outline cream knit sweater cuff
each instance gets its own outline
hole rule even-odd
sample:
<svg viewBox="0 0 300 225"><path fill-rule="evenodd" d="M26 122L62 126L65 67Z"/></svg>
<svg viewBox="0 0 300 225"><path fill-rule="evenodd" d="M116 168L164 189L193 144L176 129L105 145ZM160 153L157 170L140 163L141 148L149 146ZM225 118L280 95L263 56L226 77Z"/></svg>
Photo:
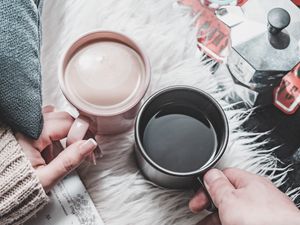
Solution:
<svg viewBox="0 0 300 225"><path fill-rule="evenodd" d="M24 154L21 148L15 138L10 129L0 124L0 225L6 225L13 224L15 225L24 223L27 220L34 215L48 202L48 197L42 187L29 161Z"/></svg>

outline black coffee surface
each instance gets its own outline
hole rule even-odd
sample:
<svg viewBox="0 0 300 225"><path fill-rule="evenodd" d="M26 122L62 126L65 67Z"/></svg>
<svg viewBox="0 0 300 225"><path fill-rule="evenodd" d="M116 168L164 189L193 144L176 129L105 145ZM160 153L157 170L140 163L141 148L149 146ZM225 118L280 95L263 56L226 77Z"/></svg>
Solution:
<svg viewBox="0 0 300 225"><path fill-rule="evenodd" d="M146 127L143 136L143 144L146 152L151 159L160 166L168 170L175 172L191 172L199 169L204 165L215 155L217 146L217 140L215 130L207 118L199 111L191 107L187 108L181 105L167 105L151 118Z"/></svg>

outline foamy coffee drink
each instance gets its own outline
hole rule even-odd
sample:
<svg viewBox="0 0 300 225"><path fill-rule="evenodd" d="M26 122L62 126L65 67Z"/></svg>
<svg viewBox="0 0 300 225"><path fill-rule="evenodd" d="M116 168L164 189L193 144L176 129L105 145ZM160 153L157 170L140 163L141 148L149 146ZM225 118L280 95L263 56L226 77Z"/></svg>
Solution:
<svg viewBox="0 0 300 225"><path fill-rule="evenodd" d="M123 132L129 129L133 126L135 117L141 101L147 90L150 80L150 64L148 59L138 44L126 35L111 31L92 31L81 36L70 45L62 56L61 62L59 66L59 81L62 92L67 99L78 111L79 115L68 135L68 139L73 141L79 139L89 129L92 133L100 135L115 134Z"/></svg>
<svg viewBox="0 0 300 225"><path fill-rule="evenodd" d="M121 106L130 102L139 88L142 77L144 77L145 70L143 62L139 54L131 48L121 43L110 41L98 41L84 46L73 55L66 68L65 74L66 88L84 103L91 104L96 108L111 108Z"/></svg>

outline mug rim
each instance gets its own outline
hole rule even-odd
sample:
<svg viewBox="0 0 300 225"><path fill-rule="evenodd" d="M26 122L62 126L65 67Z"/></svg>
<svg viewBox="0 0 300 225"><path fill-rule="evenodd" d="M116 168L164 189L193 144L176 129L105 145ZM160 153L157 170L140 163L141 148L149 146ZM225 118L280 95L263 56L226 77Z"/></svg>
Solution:
<svg viewBox="0 0 300 225"><path fill-rule="evenodd" d="M160 90L149 97L144 103L140 109L137 115L135 122L135 138L137 147L137 151L139 151L145 160L153 167L161 172L172 176L183 177L198 176L202 173L213 167L220 159L223 155L226 149L228 144L229 134L229 127L228 120L223 109L216 99L206 92L194 87L186 85L174 85L176 86L171 86ZM221 114L222 119L224 123L224 138L221 145L218 150L217 154L203 166L196 170L188 172L177 172L166 169L162 167L152 160L148 155L145 150L141 140L139 130L141 116L145 113L145 108L149 105L156 99L163 94L167 92L173 91L176 90L187 90L196 92L206 97L217 109Z"/></svg>
<svg viewBox="0 0 300 225"><path fill-rule="evenodd" d="M63 94L70 104L74 106L79 111L89 115L106 117L115 116L122 114L128 111L138 105L141 100L145 95L150 84L151 70L150 62L147 56L144 51L137 42L130 37L125 34L119 32L108 30L101 30L97 29L85 33L79 36L72 41L65 50L61 56L59 61L58 72L58 79L60 88ZM106 39L104 38L115 40L128 46L139 54L143 62L145 70L143 82L141 85L141 90L134 94L137 96L123 106L122 106L120 110L106 110L97 109L79 104L75 97L72 97L72 94L67 90L66 85L64 80L65 66L66 61L68 54L72 53L73 48L75 48L73 54L82 46L89 42L82 39L99 34L97 38L91 40ZM114 38L108 35L120 38ZM79 43L83 41L80 45ZM70 60L72 55L69 60Z"/></svg>

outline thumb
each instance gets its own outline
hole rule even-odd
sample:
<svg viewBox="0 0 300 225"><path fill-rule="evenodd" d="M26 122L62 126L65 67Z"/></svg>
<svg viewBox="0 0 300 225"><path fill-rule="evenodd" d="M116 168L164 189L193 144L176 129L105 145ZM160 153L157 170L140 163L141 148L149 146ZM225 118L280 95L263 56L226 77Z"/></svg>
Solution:
<svg viewBox="0 0 300 225"><path fill-rule="evenodd" d="M78 141L73 144L69 146L63 151L47 165L43 167L37 169L37 174L40 180L40 181L46 192L50 191L50 190L56 183L73 170L78 167L81 163L88 155L92 153L95 148L97 147L97 143L94 139L90 138L91 139Z"/></svg>
<svg viewBox="0 0 300 225"><path fill-rule="evenodd" d="M207 190L213 202L218 209L219 207L221 202L223 202L225 198L230 197L235 189L233 186L224 174L223 172L217 169L211 169L205 174L204 179L204 183Z"/></svg>

